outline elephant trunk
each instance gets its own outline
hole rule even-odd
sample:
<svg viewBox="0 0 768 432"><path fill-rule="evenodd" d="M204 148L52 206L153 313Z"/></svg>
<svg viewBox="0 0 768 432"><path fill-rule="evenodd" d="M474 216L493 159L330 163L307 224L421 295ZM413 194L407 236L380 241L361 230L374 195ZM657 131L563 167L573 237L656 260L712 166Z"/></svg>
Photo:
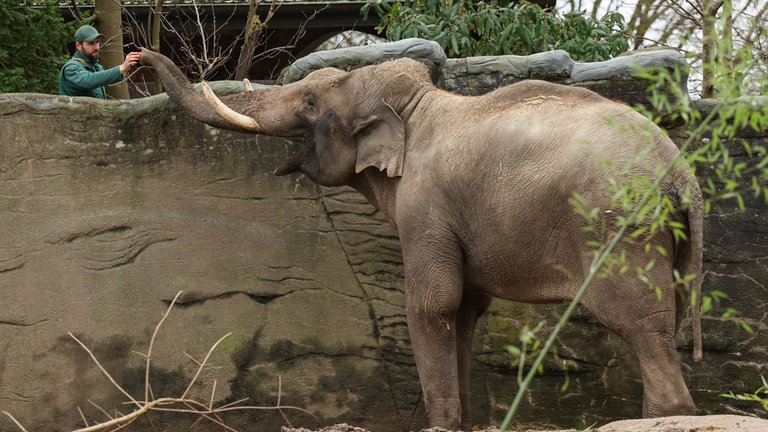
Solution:
<svg viewBox="0 0 768 432"><path fill-rule="evenodd" d="M164 55L143 48L140 58L140 64L150 66L154 69L156 78L160 80L169 97L184 110L187 115L201 122L217 128L242 132L260 132L260 128L254 119L241 114L230 106L237 106L236 99L231 97L232 102L226 105L219 100L205 83L203 83L204 94L199 93L176 65Z"/></svg>
<svg viewBox="0 0 768 432"><path fill-rule="evenodd" d="M309 150L305 149L306 150L301 151L292 157L274 171L274 174L278 176L282 176L301 171L303 166L305 166L309 160L308 155Z"/></svg>

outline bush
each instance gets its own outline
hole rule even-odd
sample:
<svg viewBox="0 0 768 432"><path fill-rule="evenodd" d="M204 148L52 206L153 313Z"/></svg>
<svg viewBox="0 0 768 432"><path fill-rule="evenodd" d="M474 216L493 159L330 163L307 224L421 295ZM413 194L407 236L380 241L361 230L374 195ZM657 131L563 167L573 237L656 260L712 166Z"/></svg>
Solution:
<svg viewBox="0 0 768 432"><path fill-rule="evenodd" d="M33 6L18 0L0 0L0 20L3 24L0 28L0 92L33 92L58 94L58 72L69 57L66 44L72 39L77 23L65 23L55 3L50 1L40 2Z"/></svg>
<svg viewBox="0 0 768 432"><path fill-rule="evenodd" d="M555 12L524 2L510 6L502 6L495 1L489 3L458 0L409 0L391 2L384 0L370 0L361 11L366 17L372 8L382 18L377 30L391 41L415 37L433 40L441 45L449 57L460 57L490 55L528 55L539 52L560 49L567 51L575 61L600 61L609 59L627 50L629 38L625 31L623 15L612 13L597 21L584 16L584 12L566 14L561 17Z"/></svg>

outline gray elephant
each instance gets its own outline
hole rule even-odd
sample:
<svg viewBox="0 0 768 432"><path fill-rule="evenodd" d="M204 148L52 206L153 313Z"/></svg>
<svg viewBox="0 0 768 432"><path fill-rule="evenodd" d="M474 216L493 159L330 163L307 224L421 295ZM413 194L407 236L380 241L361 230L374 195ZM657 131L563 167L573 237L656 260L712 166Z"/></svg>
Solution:
<svg viewBox="0 0 768 432"><path fill-rule="evenodd" d="M612 199L611 181L621 177L622 167L633 176L652 180L678 155L678 149L655 125L626 106L609 101L588 90L537 81L524 81L475 98L457 95L435 88L424 65L411 59L400 59L347 72L331 68L321 69L292 84L218 98L208 89L200 95L169 58L144 50L140 62L153 67L170 97L192 118L218 128L284 137L305 137L308 146L275 171L278 175L301 172L323 186L349 185L361 193L395 225L401 242L404 264L407 323L430 425L456 430L470 427L469 382L472 339L476 322L494 297L530 303L564 302L572 299L589 271L594 252L587 244L591 240L604 241L610 230L585 230L586 219L573 210L574 194L599 211L608 227L623 213ZM644 415L651 416L694 414L694 405L682 375L674 337L690 302L690 291L700 292L701 279L703 210L700 190L689 166L682 163L662 183L660 193L681 206L670 218L686 231L682 237L666 227L653 236L657 247L648 252L641 243L624 242L621 246L628 267L647 268L657 291L630 273L617 272L597 280L582 299L582 305L627 342L638 358L644 389ZM695 359L701 356L698 308L694 307ZM681 282L674 273L696 275L692 281Z"/></svg>

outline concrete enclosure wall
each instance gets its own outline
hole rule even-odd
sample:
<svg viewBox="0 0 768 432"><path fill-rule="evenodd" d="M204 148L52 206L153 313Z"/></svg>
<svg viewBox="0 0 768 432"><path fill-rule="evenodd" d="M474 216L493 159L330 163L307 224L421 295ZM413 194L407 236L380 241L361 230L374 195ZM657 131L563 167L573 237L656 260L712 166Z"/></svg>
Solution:
<svg viewBox="0 0 768 432"><path fill-rule="evenodd" d="M294 405L310 412L283 410L293 426L310 427L345 422L377 431L415 430L426 425L417 374L410 351L404 314L401 258L396 234L379 213L351 188L321 188L303 177L274 177L271 171L301 146L301 142L220 131L188 119L163 95L132 101L101 101L32 94L0 94L0 222L3 227L0 262L0 409L11 413L29 430L69 430L83 426L78 407L91 422L107 418L94 404L111 413L132 409L68 332L83 342L118 383L137 400L145 398L145 356L154 328L176 293L183 292L153 342L149 380L154 398L182 395L211 346L225 335L189 394L198 401L225 404L245 397L252 406ZM704 363L691 362L689 329L679 336L685 376L701 413L760 413L756 406L721 398L720 392L754 392L767 368L765 361L768 324L767 209L763 200L748 199L745 213L728 210L707 217L705 291L717 289L731 296L704 320ZM520 415L520 422L539 422L571 427L640 416L642 392L637 365L624 344L581 310L558 341L558 356L535 382ZM436 81L452 91L475 95L505 83L527 78L543 78L586 87L631 104L642 102L645 84L631 76L631 63L672 65L683 60L673 52L645 53L591 65L576 64L560 52L522 58L445 60L428 44L411 41L388 54L375 47L320 55L324 64L371 62L394 56L414 55L432 65ZM473 369L473 420L478 425L498 424L516 392L515 372L504 346L517 343L519 331L546 319L551 329L563 306L533 306L497 301L479 325ZM251 410L223 415L228 425L247 430L275 430L286 421L277 410ZM727 307L735 307L757 332L752 336L718 314ZM152 416L154 424L180 430L195 419L170 414ZM214 83L217 93L237 92L235 83ZM754 145L768 145L766 135L744 133ZM0 415L0 430L16 430L8 418ZM147 430L143 419L127 430ZM733 156L749 160L737 144ZM209 422L199 430L221 430Z"/></svg>

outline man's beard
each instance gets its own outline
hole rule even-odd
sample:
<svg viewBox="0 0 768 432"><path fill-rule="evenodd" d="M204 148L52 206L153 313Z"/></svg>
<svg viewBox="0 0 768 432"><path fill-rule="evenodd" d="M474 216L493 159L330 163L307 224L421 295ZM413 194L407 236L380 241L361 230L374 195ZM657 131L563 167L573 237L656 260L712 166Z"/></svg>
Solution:
<svg viewBox="0 0 768 432"><path fill-rule="evenodd" d="M98 60L99 58L99 51L91 51L90 53L86 53L84 49L80 52L85 56L93 60Z"/></svg>

